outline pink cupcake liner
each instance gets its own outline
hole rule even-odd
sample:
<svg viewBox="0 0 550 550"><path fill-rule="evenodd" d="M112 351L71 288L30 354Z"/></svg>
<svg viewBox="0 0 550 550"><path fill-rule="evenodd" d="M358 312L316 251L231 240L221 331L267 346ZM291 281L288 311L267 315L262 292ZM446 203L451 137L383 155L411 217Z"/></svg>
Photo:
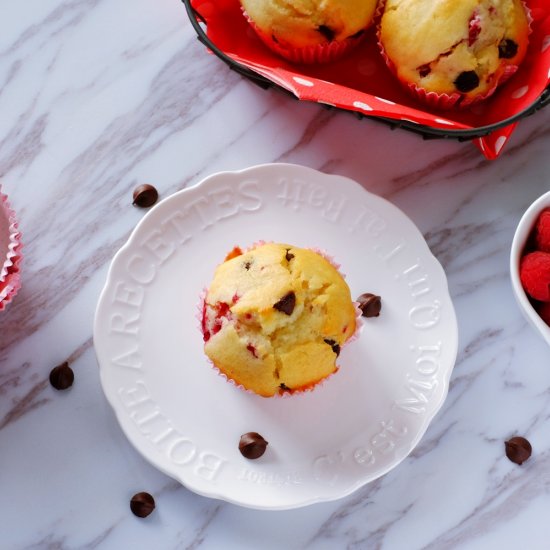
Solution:
<svg viewBox="0 0 550 550"><path fill-rule="evenodd" d="M464 108L469 107L485 100L494 94L498 87L505 83L512 76L518 71L518 65L510 64L504 65L502 72L494 81L491 86L485 93L469 97L465 94L458 92L450 94L428 91L414 83L409 82L400 78L398 74L394 63L388 56L382 43L381 38L381 26L379 21L376 34L378 47L387 67L396 77L404 88L405 88L420 101L429 106L437 109L446 110L453 108ZM522 1L526 13L528 24L528 36L532 31L531 25L533 20L530 10L526 4ZM382 14L385 0L379 4L379 9Z"/></svg>
<svg viewBox="0 0 550 550"><path fill-rule="evenodd" d="M212 369L222 378L231 385L236 388L249 394L257 395L266 399L283 398L288 398L309 393L321 387L333 376L338 372L340 367L336 364L336 370L327 376L313 384L303 389L297 389L287 392L284 391L269 397L262 396L238 383L223 372L205 355L206 358ZM208 290L205 286L199 294L198 301L196 307L195 318L197 322L197 329L204 338L206 299ZM364 325L362 317L362 312L359 307L359 302L354 301L353 304L355 312L356 327L354 332L341 346L342 349L350 343L358 339ZM309 248L320 255L335 267L345 279L345 275L339 271L339 266L330 255L323 250L315 248ZM244 253L274 241L268 241L260 240L247 247L242 249Z"/></svg>
<svg viewBox="0 0 550 550"><path fill-rule="evenodd" d="M21 234L18 227L18 223L14 211L12 210L6 195L2 193L0 185L0 298L0 312L8 305L21 287L20 266L22 259L22 251Z"/></svg>

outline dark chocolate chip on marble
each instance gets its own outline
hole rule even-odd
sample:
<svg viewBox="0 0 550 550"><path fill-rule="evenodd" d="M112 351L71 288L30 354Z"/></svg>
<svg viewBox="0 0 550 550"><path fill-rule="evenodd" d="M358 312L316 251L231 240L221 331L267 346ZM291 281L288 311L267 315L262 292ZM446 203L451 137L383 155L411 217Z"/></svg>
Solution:
<svg viewBox="0 0 550 550"><path fill-rule="evenodd" d="M464 93L470 92L479 86L479 77L475 71L471 70L469 71L464 71L460 73L454 82L454 84L457 90Z"/></svg>
<svg viewBox="0 0 550 550"><path fill-rule="evenodd" d="M49 378L50 384L57 390L63 390L67 389L73 385L74 379L74 372L69 366L68 362L66 361L61 364L53 368L50 373Z"/></svg>
<svg viewBox="0 0 550 550"><path fill-rule="evenodd" d="M273 305L275 309L287 315L291 315L294 309L296 302L296 297L294 292L290 290L283 298Z"/></svg>
<svg viewBox="0 0 550 550"><path fill-rule="evenodd" d="M363 293L357 300L359 304L359 307L362 312L362 316L367 317L378 317L380 313L382 305L381 298L380 296L370 293Z"/></svg>
<svg viewBox="0 0 550 550"><path fill-rule="evenodd" d="M513 462L519 465L523 464L527 459L529 459L532 453L532 447L529 441L523 437L520 436L516 436L505 442L505 448L506 456Z"/></svg>
<svg viewBox="0 0 550 550"><path fill-rule="evenodd" d="M335 37L335 33L333 29L328 26L324 25L320 25L317 29L317 31L325 37L328 41L332 41Z"/></svg>
<svg viewBox="0 0 550 550"><path fill-rule="evenodd" d="M510 39L504 39L499 43L498 48L499 54L499 58L508 59L515 57L518 51L518 44L514 41Z"/></svg>
<svg viewBox="0 0 550 550"><path fill-rule="evenodd" d="M152 495L146 492L139 492L132 497L130 503L130 507L133 514L140 518L144 518L148 516L152 513L155 508L155 501Z"/></svg>
<svg viewBox="0 0 550 550"><path fill-rule="evenodd" d="M149 184L143 184L138 186L134 189L133 196L133 205L145 208L149 207L156 203L159 197L158 192L155 187Z"/></svg>
<svg viewBox="0 0 550 550"><path fill-rule="evenodd" d="M249 432L242 435L239 442L239 450L244 457L250 459L256 459L260 457L265 453L268 443L258 432Z"/></svg>
<svg viewBox="0 0 550 550"><path fill-rule="evenodd" d="M333 351L336 355L337 357L340 353L340 349L341 350L340 346L336 341L329 339L324 339L324 342L331 346L331 347Z"/></svg>

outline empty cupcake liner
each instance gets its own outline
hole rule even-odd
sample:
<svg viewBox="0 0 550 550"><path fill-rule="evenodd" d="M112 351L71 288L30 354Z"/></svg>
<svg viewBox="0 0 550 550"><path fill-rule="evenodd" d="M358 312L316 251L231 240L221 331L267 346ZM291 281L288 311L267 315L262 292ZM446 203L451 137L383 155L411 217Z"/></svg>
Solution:
<svg viewBox="0 0 550 550"><path fill-rule="evenodd" d="M14 212L11 207L7 196L3 193L0 185L0 298L0 312L8 305L21 287L20 266L22 259L22 251L21 234L18 227L18 223Z"/></svg>

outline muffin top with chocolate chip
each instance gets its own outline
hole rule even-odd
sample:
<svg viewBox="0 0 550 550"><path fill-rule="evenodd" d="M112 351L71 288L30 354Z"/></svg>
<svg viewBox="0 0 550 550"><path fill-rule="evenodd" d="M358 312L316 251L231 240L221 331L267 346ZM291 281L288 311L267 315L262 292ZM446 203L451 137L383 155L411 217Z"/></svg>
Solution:
<svg viewBox="0 0 550 550"><path fill-rule="evenodd" d="M285 244L262 244L240 254L234 250L228 259L218 267L206 295L203 311L202 326L206 353L217 368L235 382L265 397L309 388L337 370L336 361L341 347L356 330L356 312L348 286L336 268L319 253Z"/></svg>
<svg viewBox="0 0 550 550"><path fill-rule="evenodd" d="M247 15L261 31L270 35L274 41L285 47L300 48L319 45L335 41L342 41L359 33L366 29L372 22L378 0L240 0Z"/></svg>
<svg viewBox="0 0 550 550"><path fill-rule="evenodd" d="M508 75L516 69L526 53L529 30L529 23L523 3L519 0L387 0L380 26L380 40L385 52L401 81L438 94L461 94L466 100L488 94Z"/></svg>

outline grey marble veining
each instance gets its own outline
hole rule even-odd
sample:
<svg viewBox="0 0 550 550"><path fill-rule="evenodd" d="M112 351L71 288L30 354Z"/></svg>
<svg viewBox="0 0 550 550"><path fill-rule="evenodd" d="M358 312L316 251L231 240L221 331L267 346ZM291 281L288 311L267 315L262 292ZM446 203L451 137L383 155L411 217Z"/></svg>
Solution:
<svg viewBox="0 0 550 550"><path fill-rule="evenodd" d="M548 548L550 489L550 368L550 349L525 323L513 299L508 273L508 255L515 227L527 205L550 188L550 108L521 122L500 159L489 163L470 142L430 141L370 121L294 101L275 91L265 91L243 80L206 51L197 40L179 0L54 0L3 3L0 9L0 180L18 214L25 243L22 290L0 320L0 549L138 548L237 549L354 549L412 550ZM110 261L144 213L131 206L131 192L137 183L152 182L164 197L220 170L232 170L267 162L292 162L352 178L395 203L416 223L446 271L459 322L460 346L447 400L417 448L393 471L342 500L284 512L260 512L197 496L148 465L127 441L102 393L92 341L92 318ZM504 457L504 440L519 433L533 443L533 458L519 468ZM77 375L74 387L63 394L52 389L47 380L51 367L68 359ZM141 489L156 495L157 511L143 522L129 513L128 498Z"/></svg>

